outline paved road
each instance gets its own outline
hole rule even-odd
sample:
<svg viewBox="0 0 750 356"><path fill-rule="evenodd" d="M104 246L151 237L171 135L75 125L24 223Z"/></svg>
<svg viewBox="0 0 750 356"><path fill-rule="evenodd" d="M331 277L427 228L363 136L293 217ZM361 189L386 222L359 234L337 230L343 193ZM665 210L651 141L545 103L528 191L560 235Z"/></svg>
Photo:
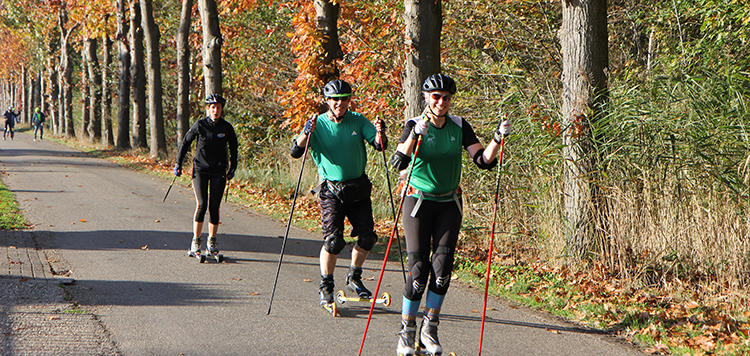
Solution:
<svg viewBox="0 0 750 356"><path fill-rule="evenodd" d="M32 233L43 237L44 248L60 258L50 267L69 271L77 284L65 287L67 293L98 320L121 355L357 355L370 307L348 303L340 307L341 318L333 318L317 305L318 272L317 255L321 245L319 237L297 228L291 231L271 315L266 315L285 225L243 207L230 204L223 205L219 244L229 262L200 264L184 255L191 238L190 228L195 202L190 188L175 184L166 203L161 202L170 181L134 171L47 141L33 142L29 135L21 133L12 141L0 141L0 170L4 171L3 181L14 192L28 220L34 225ZM534 311L516 307L501 299L491 299L485 331L484 355L638 355L637 351L608 336L571 325ZM482 292L456 283L451 289L445 303L439 335L445 349L463 355L477 354L482 302ZM395 351L403 284L398 263L390 263L381 289L394 296L392 306L376 308L362 355L393 355ZM335 275L337 287L343 287L350 248L345 249ZM363 277L376 278L383 258L373 255L366 264Z"/></svg>

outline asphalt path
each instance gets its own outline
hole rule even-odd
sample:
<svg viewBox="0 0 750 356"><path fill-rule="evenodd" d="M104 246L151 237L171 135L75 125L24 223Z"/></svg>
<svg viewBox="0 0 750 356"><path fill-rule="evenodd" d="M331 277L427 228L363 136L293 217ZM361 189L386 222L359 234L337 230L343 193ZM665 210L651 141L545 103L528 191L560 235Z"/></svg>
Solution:
<svg viewBox="0 0 750 356"><path fill-rule="evenodd" d="M357 355L369 312L369 305L349 302L339 306L340 317L335 318L318 306L318 255L322 242L319 236L292 227L270 316L266 314L286 224L232 203L222 205L218 242L227 262L199 264L196 259L186 257L195 205L191 188L175 183L166 202L162 202L171 180L154 177L46 140L34 142L29 134L19 133L14 140L0 141L0 170L6 173L2 180L15 194L24 213L34 230L49 232L52 246L70 267L77 284L67 287L82 307L98 316L122 355ZM520 307L501 299L490 298L483 347L483 355L635 355L643 354L610 336L558 320L546 314ZM445 300L440 327L440 339L445 351L465 355L478 354L483 291L454 282ZM376 306L362 355L395 355L403 282L399 263L389 263L380 291L392 294L392 306ZM373 255L366 262L363 277L373 279L365 283L374 291L383 256ZM337 289L343 289L351 248L347 247L340 257L335 276Z"/></svg>

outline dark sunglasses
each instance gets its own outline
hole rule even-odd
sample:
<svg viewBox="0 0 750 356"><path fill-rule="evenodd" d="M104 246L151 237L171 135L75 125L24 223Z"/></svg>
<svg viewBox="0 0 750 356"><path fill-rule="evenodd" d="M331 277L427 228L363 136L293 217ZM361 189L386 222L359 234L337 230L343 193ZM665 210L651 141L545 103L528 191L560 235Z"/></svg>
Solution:
<svg viewBox="0 0 750 356"><path fill-rule="evenodd" d="M442 95L437 93L431 93L431 96L433 100L437 101L441 99L442 99L447 102L451 100L452 96L450 94L446 95Z"/></svg>
<svg viewBox="0 0 750 356"><path fill-rule="evenodd" d="M350 97L346 96L348 97L329 97L328 99L335 101L346 101L350 99Z"/></svg>

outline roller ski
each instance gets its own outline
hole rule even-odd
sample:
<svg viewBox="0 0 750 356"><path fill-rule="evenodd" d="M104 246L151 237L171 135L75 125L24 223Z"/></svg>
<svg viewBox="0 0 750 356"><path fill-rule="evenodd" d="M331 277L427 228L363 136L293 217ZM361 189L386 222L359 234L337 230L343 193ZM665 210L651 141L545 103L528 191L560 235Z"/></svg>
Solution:
<svg viewBox="0 0 750 356"><path fill-rule="evenodd" d="M206 258L206 256L202 254L200 249L201 245L201 240L200 238L196 238L194 237L191 244L191 248L187 253L188 257L193 257L199 260L199 263L204 263Z"/></svg>
<svg viewBox="0 0 750 356"><path fill-rule="evenodd" d="M217 263L220 263L224 261L224 257L222 253L221 255L219 252L218 246L216 242L216 238L214 237L209 237L207 241L207 254L208 256L213 258Z"/></svg>
<svg viewBox="0 0 750 356"><path fill-rule="evenodd" d="M338 315L337 307L333 295L334 283L332 279L325 278L321 280L320 285L319 294L320 292L320 303L321 307L328 311L333 317L337 317Z"/></svg>
<svg viewBox="0 0 750 356"><path fill-rule="evenodd" d="M382 304L386 307L390 306L391 302L391 297L389 293L385 292L382 294L380 298L365 297L346 295L343 290L339 290L336 295L336 300L339 304L343 304L347 302L354 302L371 303Z"/></svg>

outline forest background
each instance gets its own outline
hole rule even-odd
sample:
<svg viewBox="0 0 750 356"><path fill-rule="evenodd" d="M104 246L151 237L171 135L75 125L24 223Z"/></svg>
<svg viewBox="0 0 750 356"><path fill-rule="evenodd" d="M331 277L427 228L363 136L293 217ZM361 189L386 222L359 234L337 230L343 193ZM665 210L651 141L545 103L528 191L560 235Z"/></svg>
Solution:
<svg viewBox="0 0 750 356"><path fill-rule="evenodd" d="M499 219L492 271L493 292L594 327L611 331L656 353L697 354L741 354L750 351L747 288L750 283L750 247L748 243L750 160L745 99L750 90L748 45L750 5L738 0L609 1L608 8L608 98L600 115L590 122L598 170L590 179L603 194L606 203L597 216L597 233L582 261L569 259L563 204L565 158L561 135L567 128L561 116L561 1L450 0L442 2L441 70L456 79L459 91L453 101L452 113L467 118L485 144L504 113L514 122L514 133L508 138L500 182ZM0 58L0 102L23 110L22 120L28 124L32 107L44 106L50 115L50 128L54 136L166 172L173 163L185 114L192 122L203 117L204 77L202 51L203 32L197 4L190 6L189 49L190 113L179 112L178 39L182 1L151 0L160 66L161 94L132 77L134 90L119 91L117 46L131 40L118 26L128 22L139 4L109 1L37 1L0 2L0 44L6 54ZM279 216L287 215L300 163L288 155L291 139L320 101L321 80L309 73L321 67L321 39L315 28L313 1L227 0L217 2L221 36L223 91L229 101L224 115L240 134L241 164L232 188L252 206ZM354 111L388 120L389 141L396 142L404 119L404 4L385 0L361 1L340 1L338 34L344 56L334 63L340 77L355 85ZM477 170L466 156L464 167L465 214L456 269L457 276L482 286L493 212L495 173ZM381 155L372 151L368 173L375 183L374 201L388 202L387 176ZM64 124L57 99L64 77L71 89L71 121ZM303 196L298 219L315 230L315 198ZM389 204L376 204L375 216L384 237L393 221ZM130 100L128 135L119 136L123 123L111 100ZM315 168L307 166L303 178L303 189L316 185ZM161 107L145 103L148 96L161 98ZM62 51L69 51L69 60L63 61Z"/></svg>

